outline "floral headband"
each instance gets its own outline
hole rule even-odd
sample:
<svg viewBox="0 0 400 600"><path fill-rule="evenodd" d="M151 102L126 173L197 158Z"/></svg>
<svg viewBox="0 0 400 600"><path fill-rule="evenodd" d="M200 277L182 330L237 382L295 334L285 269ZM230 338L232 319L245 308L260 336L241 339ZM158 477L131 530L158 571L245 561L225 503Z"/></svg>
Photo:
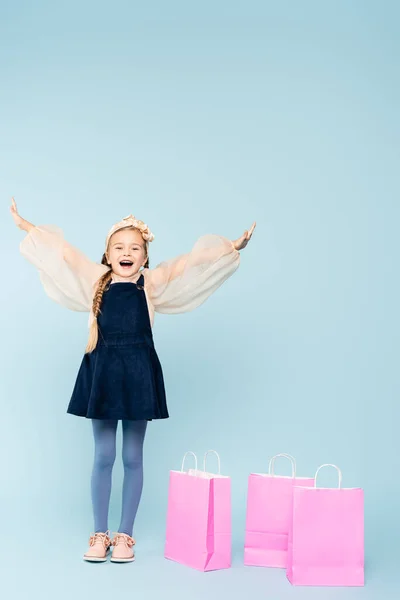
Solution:
<svg viewBox="0 0 400 600"><path fill-rule="evenodd" d="M143 238L146 242L150 242L154 240L154 236L147 225L142 221L136 219L133 215L129 215L114 225L110 230L107 236L106 241L105 248L107 250L110 239L113 234L122 229L129 227L133 227L140 231Z"/></svg>

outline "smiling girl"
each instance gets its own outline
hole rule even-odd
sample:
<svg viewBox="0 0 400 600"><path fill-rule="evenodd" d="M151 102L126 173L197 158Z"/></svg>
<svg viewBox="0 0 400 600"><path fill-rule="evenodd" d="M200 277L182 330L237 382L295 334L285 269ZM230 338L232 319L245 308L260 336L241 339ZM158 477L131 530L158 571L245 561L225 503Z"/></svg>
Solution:
<svg viewBox="0 0 400 600"><path fill-rule="evenodd" d="M169 418L162 369L155 349L152 332L155 312L175 314L190 311L202 304L239 266L241 249L245 248L252 235L256 223L235 242L218 235L206 235L199 238L190 252L160 264L153 269L149 269L149 243L155 238L146 224L130 215L114 225L107 235L101 264L93 262L66 241L61 230L54 226L34 226L19 215L16 204L12 198L11 212L16 225L28 233L20 245L21 254L37 267L46 293L54 301L71 310L89 312L89 337L67 410L69 414L91 419L94 438L94 462L91 480L91 491L94 519L94 533L90 536L88 549L83 558L93 562L104 562L112 545L112 562L131 562L135 559L133 527L143 488L143 446L148 421ZM108 528L108 515L113 467L116 455L116 436L118 421L122 421L123 435L122 454L124 469L121 522L112 540Z"/></svg>

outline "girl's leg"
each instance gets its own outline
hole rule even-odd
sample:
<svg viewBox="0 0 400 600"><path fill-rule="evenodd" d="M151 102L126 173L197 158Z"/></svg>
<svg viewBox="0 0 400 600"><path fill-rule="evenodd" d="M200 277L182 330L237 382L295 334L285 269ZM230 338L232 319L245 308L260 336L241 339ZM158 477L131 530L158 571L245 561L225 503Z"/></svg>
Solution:
<svg viewBox="0 0 400 600"><path fill-rule="evenodd" d="M94 462L91 481L91 490L94 519L94 527L95 532L106 532L108 529L108 516L112 478L112 469L115 461L116 453L116 435L118 420L106 420L92 419L93 431L95 446Z"/></svg>
<svg viewBox="0 0 400 600"><path fill-rule="evenodd" d="M135 421L127 420L123 422L123 440L122 455L124 467L124 475L121 522L118 532L132 536L133 526L141 496L143 484L143 447L145 435L147 427L147 421Z"/></svg>

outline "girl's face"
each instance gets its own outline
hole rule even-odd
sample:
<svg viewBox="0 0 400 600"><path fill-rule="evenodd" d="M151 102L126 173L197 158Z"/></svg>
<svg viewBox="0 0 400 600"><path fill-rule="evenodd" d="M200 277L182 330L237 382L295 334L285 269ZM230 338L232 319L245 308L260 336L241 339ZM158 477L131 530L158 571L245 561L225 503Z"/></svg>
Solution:
<svg viewBox="0 0 400 600"><path fill-rule="evenodd" d="M147 260L145 244L141 234L138 230L130 229L122 229L113 234L110 239L108 248L106 253L106 257L114 273L122 277L131 277L137 273Z"/></svg>

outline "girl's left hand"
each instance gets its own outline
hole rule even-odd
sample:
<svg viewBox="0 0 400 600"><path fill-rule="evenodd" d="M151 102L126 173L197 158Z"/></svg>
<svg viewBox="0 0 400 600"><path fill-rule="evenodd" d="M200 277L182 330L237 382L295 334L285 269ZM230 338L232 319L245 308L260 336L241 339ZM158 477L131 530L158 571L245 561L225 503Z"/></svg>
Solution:
<svg viewBox="0 0 400 600"><path fill-rule="evenodd" d="M241 250L245 248L250 240L252 236L254 230L256 226L256 222L254 222L251 227L250 230L246 230L242 236L233 242L234 246L236 250Z"/></svg>

